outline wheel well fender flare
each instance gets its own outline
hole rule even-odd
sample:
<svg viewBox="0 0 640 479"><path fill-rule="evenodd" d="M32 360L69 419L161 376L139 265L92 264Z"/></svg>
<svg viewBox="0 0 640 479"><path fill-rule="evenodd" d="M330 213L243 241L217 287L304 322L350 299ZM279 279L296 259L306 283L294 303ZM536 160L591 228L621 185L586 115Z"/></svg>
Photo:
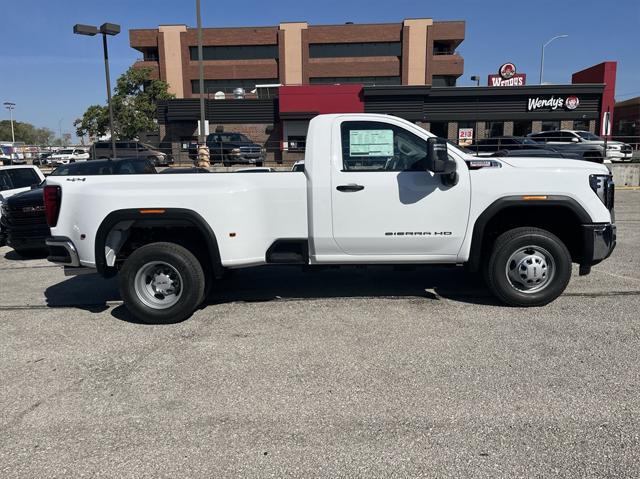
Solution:
<svg viewBox="0 0 640 479"><path fill-rule="evenodd" d="M483 240L485 236L486 228L490 221L507 208L516 207L528 208L526 207L561 208L567 209L573 213L581 223L591 223L591 218L584 208L574 199L568 196L558 195L546 196L546 199L524 200L522 195L499 198L487 207L478 217L474 224L469 259L469 269L472 271L478 271L480 266L483 248Z"/></svg>
<svg viewBox="0 0 640 479"><path fill-rule="evenodd" d="M107 215L98 228L95 241L95 263L97 272L104 277L114 276L116 272L115 268L108 266L104 248L109 234L118 223L131 221L130 228L142 223L146 226L157 227L170 226L176 222L185 223L198 229L205 239L206 244L213 272L216 277L222 276L224 269L222 265L218 242L215 234L208 222L198 213L192 210L181 208L160 208L149 208L163 213L153 214L144 213L145 209L125 209L113 211Z"/></svg>

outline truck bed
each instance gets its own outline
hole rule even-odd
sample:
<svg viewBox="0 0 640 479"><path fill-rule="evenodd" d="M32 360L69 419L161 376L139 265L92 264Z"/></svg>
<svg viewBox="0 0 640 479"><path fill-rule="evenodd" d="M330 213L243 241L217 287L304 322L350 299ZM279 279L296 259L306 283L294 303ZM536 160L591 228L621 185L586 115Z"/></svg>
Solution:
<svg viewBox="0 0 640 479"><path fill-rule="evenodd" d="M59 222L52 231L58 230L72 233L70 238L74 243L84 266L93 267L95 262L94 242L99 226L109 213L118 210L134 209L139 210L161 210L165 208L188 208L202 216L216 234L222 262L225 267L256 265L265 263L265 252L275 240L285 238L308 238L306 177L304 173L285 172L269 172L256 174L224 173L173 175L135 175L68 177L49 178L46 183L63 185L63 196Z"/></svg>

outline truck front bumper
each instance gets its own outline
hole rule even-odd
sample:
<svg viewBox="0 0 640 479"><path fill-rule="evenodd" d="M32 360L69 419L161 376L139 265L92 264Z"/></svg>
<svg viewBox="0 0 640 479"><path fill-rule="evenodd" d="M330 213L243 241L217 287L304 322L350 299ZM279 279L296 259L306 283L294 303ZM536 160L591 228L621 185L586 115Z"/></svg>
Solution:
<svg viewBox="0 0 640 479"><path fill-rule="evenodd" d="M581 274L588 274L590 267L599 263L610 256L616 245L616 225L609 223L599 223L595 224L582 224L583 248L583 254L580 263L580 270Z"/></svg>

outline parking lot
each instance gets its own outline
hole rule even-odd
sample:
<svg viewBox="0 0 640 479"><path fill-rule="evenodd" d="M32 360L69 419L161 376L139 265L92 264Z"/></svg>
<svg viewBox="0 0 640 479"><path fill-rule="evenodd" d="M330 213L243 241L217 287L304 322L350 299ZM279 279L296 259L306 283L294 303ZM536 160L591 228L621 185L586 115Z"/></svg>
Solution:
<svg viewBox="0 0 640 479"><path fill-rule="evenodd" d="M640 191L618 191L617 200L618 246L611 258L594 268L590 276L578 277L576 269L567 293L548 307L532 309L507 308L496 303L478 281L458 268L344 268L305 272L291 266L242 270L217 287L210 304L181 325L151 326L135 323L120 303L116 282L89 275L65 278L61 269L43 260L22 260L8 248L0 248L0 410L0 477L491 477L639 477L640 469Z"/></svg>

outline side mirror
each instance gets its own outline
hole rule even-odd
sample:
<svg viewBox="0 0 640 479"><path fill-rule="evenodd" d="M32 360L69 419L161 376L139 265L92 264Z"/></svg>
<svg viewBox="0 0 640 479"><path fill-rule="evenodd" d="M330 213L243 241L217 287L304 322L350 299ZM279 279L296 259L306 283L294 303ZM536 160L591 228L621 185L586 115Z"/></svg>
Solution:
<svg viewBox="0 0 640 479"><path fill-rule="evenodd" d="M456 172L456 165L455 161L450 160L447 151L447 141L442 138L432 137L427 140L427 163L426 161L427 170L432 172L435 174L450 174Z"/></svg>
<svg viewBox="0 0 640 479"><path fill-rule="evenodd" d="M576 143L580 142L579 138L575 137L572 137L571 140L571 142Z"/></svg>

